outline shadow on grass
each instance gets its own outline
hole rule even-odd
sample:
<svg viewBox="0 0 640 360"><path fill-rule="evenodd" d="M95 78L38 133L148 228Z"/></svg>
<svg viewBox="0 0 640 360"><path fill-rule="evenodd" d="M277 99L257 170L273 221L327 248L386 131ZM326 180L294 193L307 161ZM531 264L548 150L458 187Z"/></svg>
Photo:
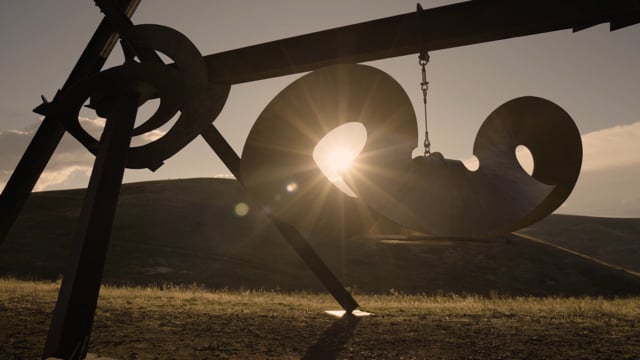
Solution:
<svg viewBox="0 0 640 360"><path fill-rule="evenodd" d="M336 359L341 352L352 335L360 320L360 318L346 313L343 317L338 319L324 332L319 340L309 348L302 358L303 360L320 359Z"/></svg>

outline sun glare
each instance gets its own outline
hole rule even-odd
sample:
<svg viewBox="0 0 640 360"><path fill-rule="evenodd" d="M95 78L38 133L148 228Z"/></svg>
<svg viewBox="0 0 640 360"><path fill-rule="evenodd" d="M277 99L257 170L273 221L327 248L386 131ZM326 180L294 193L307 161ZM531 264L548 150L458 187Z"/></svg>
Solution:
<svg viewBox="0 0 640 360"><path fill-rule="evenodd" d="M313 158L324 175L337 187L349 196L356 197L355 193L349 188L342 178L341 173L348 171L354 159L357 157L364 147L366 142L366 130L361 123L353 122L348 122L332 130L323 137L314 148L313 154Z"/></svg>
<svg viewBox="0 0 640 360"><path fill-rule="evenodd" d="M350 148L352 147L336 146L330 153L328 161L329 170L333 173L338 173L344 172L348 170L352 162L357 156L359 152L358 149ZM333 181L337 179L335 179L329 179Z"/></svg>

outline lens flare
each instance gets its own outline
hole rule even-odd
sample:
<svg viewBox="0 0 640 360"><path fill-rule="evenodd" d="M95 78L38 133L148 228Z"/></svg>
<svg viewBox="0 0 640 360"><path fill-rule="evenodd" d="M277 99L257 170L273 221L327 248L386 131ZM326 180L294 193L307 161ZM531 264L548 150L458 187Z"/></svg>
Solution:
<svg viewBox="0 0 640 360"><path fill-rule="evenodd" d="M243 217L247 215L248 215L250 209L249 208L248 204L244 203L245 202L241 202L237 204L236 204L234 208L234 214L235 212L236 216Z"/></svg>
<svg viewBox="0 0 640 360"><path fill-rule="evenodd" d="M286 188L287 192L292 193L298 190L298 185L297 183L292 181L286 185Z"/></svg>

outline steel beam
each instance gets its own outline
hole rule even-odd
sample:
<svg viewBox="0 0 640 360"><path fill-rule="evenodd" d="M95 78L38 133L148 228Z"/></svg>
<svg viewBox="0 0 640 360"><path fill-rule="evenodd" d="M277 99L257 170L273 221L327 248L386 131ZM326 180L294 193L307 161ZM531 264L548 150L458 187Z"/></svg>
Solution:
<svg viewBox="0 0 640 360"><path fill-rule="evenodd" d="M416 12L404 14L284 39L205 56L211 82L240 83L314 70L320 67L341 63L357 63L406 55L420 52L444 49L566 29L580 30L602 23L610 23L611 30L640 23L640 0L562 0L475 0L424 10L419 20Z"/></svg>
<svg viewBox="0 0 640 360"><path fill-rule="evenodd" d="M2 244L24 205L44 169L63 136L65 131L60 121L48 115L42 122L22 157L7 183L0 197L0 244Z"/></svg>
<svg viewBox="0 0 640 360"><path fill-rule="evenodd" d="M37 131L7 183L0 197L0 243L1 245L18 216L41 174L57 147L65 131L60 120L56 118L55 113L49 113L57 99L57 95L51 103L44 103L34 110L45 116ZM76 82L100 71L117 41L118 37L114 32L109 21L105 17L99 25L80 57L62 88L63 90ZM121 5L126 15L131 16L139 4L139 0L124 0Z"/></svg>
<svg viewBox="0 0 640 360"><path fill-rule="evenodd" d="M54 357L66 359L85 359L97 302L112 227L131 137L137 111L139 96L124 93L108 117L103 133L80 216L79 224L71 245L71 251L48 335L43 358Z"/></svg>
<svg viewBox="0 0 640 360"><path fill-rule="evenodd" d="M360 306L340 281L295 227L272 216L267 215L267 217L298 255L305 263L346 312L350 313ZM240 169L240 158L231 147L226 140L213 124L207 128L201 134L205 140L236 178L239 183L242 184Z"/></svg>

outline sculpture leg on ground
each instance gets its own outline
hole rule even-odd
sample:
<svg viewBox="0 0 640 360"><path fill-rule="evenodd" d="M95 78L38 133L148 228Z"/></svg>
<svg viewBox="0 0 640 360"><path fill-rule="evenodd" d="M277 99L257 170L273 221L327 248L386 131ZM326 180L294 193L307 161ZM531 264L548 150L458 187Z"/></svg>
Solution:
<svg viewBox="0 0 640 360"><path fill-rule="evenodd" d="M57 95L52 102L40 105L35 111L45 117L31 142L10 178L0 196L0 245L3 242L41 174L59 143L65 131L60 118L48 113L48 108L57 101ZM62 88L64 90L84 78L99 73L117 40L117 37L110 22L105 17L99 25ZM136 9L139 1L133 0L126 0L121 3L125 15L131 16Z"/></svg>
<svg viewBox="0 0 640 360"><path fill-rule="evenodd" d="M86 357L88 342L96 307L113 222L133 126L138 105L138 96L124 92L108 115L105 128L101 138L89 185L80 216L79 225L73 238L71 250L46 343L44 357L76 358L80 359Z"/></svg>
<svg viewBox="0 0 640 360"><path fill-rule="evenodd" d="M193 45L181 34L171 29L156 25L144 25L130 28L124 39L135 48L160 51L175 60L175 68L154 61L146 63L130 62L86 78L69 87L46 109L65 130L97 156L80 218L80 222L60 292L44 353L45 357L78 358L85 356L94 315L116 206L124 168L158 168L165 159L173 155L199 134L209 127L219 134L211 124L221 109L229 90L229 85L208 83L202 58ZM350 312L358 307L357 303L294 227L272 218L273 223L346 311ZM107 124L99 141L84 130L78 120L79 110L88 99L99 115L107 118ZM139 147L130 147L131 136L154 130L163 125L179 111L180 117L170 130L158 139ZM155 94L161 97L160 108L146 121L134 128L137 107ZM232 150L219 152L232 171L237 168L238 158ZM213 148L231 149L222 137Z"/></svg>
<svg viewBox="0 0 640 360"><path fill-rule="evenodd" d="M307 242L298 229L293 226L275 218L267 214L267 216L289 244L303 260L330 293L348 314L359 307L357 303L350 293L346 290L344 286ZM240 170L240 159L224 138L212 124L202 132L202 136L234 175L239 182L244 185L242 181Z"/></svg>

